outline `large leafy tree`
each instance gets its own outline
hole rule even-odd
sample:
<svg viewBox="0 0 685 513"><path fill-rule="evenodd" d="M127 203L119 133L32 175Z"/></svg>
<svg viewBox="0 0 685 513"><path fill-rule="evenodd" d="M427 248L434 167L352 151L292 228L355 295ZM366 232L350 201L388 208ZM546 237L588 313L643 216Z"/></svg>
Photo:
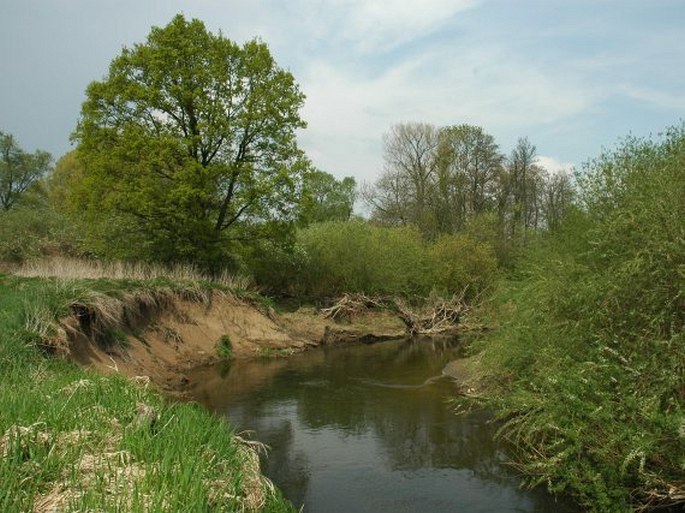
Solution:
<svg viewBox="0 0 685 513"><path fill-rule="evenodd" d="M300 207L300 223L305 226L312 223L331 221L348 221L352 216L356 194L356 180L352 177L346 177L338 181L333 175L316 169L312 169L304 176L302 196Z"/></svg>
<svg viewBox="0 0 685 513"><path fill-rule="evenodd" d="M45 151L39 150L34 153L28 153L21 149L12 135L0 132L0 210L7 211L17 204L20 199L28 190L32 186L49 172L52 160L51 155Z"/></svg>
<svg viewBox="0 0 685 513"><path fill-rule="evenodd" d="M90 83L74 138L79 144L79 155L84 167L83 185L91 212L108 213L147 241L148 257L164 260L187 260L214 265L226 249L230 240L264 236L295 221L297 193L306 163L296 145L295 130L306 126L298 113L305 99L291 73L278 67L265 43L255 39L240 46L220 34L211 34L201 21L177 15L166 27L152 29L145 43L126 48L114 59L104 80Z"/></svg>

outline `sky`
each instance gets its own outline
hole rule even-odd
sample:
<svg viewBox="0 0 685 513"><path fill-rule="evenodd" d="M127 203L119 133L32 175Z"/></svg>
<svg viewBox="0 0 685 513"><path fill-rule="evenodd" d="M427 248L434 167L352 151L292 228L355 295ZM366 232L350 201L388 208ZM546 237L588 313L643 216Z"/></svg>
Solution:
<svg viewBox="0 0 685 513"><path fill-rule="evenodd" d="M76 125L87 84L105 78L110 61L125 47L144 42L152 26L164 26L178 13L204 21L208 29L240 43L257 37L266 42L280 67L290 70L307 98L301 114L309 126L298 134L299 143L316 166L338 177L353 176L359 183L376 181L383 169L383 136L395 123L422 122L443 126L465 123L478 126L494 136L504 154L511 151L520 137L527 137L536 146L540 164L553 171L580 166L629 135L651 136L685 120L685 0L191 0L0 0L0 131L13 134L25 151L48 150L56 159L72 148L69 137Z"/></svg>

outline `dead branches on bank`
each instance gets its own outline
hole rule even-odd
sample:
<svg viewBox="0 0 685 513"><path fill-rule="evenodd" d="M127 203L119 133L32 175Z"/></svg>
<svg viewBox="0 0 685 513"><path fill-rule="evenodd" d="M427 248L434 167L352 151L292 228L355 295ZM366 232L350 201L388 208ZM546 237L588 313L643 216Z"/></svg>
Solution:
<svg viewBox="0 0 685 513"><path fill-rule="evenodd" d="M387 298L368 296L361 294L345 294L331 306L321 310L324 317L332 320L349 322L355 317L362 315L370 310L389 311L395 313L404 324L409 335L432 335L455 331L462 321L464 314L470 310L470 306L464 301L465 291L448 300L441 298L432 298L421 308L414 310L399 298Z"/></svg>
<svg viewBox="0 0 685 513"><path fill-rule="evenodd" d="M461 299L454 297L449 300L440 299L436 301L429 307L425 307L418 313L413 311L400 300L396 299L395 302L396 312L405 325L407 330L408 334L413 335L423 334L430 335L438 334L456 330L460 323L463 315L470 309Z"/></svg>
<svg viewBox="0 0 685 513"><path fill-rule="evenodd" d="M330 307L320 310L325 317L337 321L351 321L351 319L372 309L384 310L388 308L387 301L379 297L372 297L361 294L345 294Z"/></svg>

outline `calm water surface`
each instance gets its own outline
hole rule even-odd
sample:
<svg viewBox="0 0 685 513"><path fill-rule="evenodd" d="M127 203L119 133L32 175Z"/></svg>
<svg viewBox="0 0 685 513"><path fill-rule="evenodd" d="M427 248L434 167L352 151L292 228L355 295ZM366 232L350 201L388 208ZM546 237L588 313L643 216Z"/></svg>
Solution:
<svg viewBox="0 0 685 513"><path fill-rule="evenodd" d="M190 379L195 397L214 411L224 414L237 429L254 431L254 437L271 447L268 458L263 461L263 470L298 508L303 505L307 513L420 512L578 512L571 504L558 502L542 491L519 490L520 481L506 465L507 458L502 449L493 441L494 429L484 412L455 416L446 400L454 395L454 383L440 375L445 363L459 356L459 345L455 339L415 339L354 346L321 348L283 359L259 359L195 372Z"/></svg>

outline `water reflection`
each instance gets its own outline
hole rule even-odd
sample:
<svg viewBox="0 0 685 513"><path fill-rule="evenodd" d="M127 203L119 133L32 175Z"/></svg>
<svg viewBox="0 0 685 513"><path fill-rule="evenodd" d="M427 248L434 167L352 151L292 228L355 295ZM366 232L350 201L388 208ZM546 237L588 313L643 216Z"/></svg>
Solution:
<svg viewBox="0 0 685 513"><path fill-rule="evenodd" d="M195 397L213 409L226 415L237 428L255 431L257 438L272 448L263 470L297 506L303 504L306 512L512 511L540 512L551 511L574 511L569 506L559 504L542 492L534 493L518 490L519 482L504 466L505 456L493 441L494 429L483 412L456 417L445 401L454 393L454 384L440 374L447 362L459 356L459 343L453 338L430 339L410 339L365 346L323 348L284 359L264 359L247 362L236 362L222 369L207 369L196 372L192 380Z"/></svg>

